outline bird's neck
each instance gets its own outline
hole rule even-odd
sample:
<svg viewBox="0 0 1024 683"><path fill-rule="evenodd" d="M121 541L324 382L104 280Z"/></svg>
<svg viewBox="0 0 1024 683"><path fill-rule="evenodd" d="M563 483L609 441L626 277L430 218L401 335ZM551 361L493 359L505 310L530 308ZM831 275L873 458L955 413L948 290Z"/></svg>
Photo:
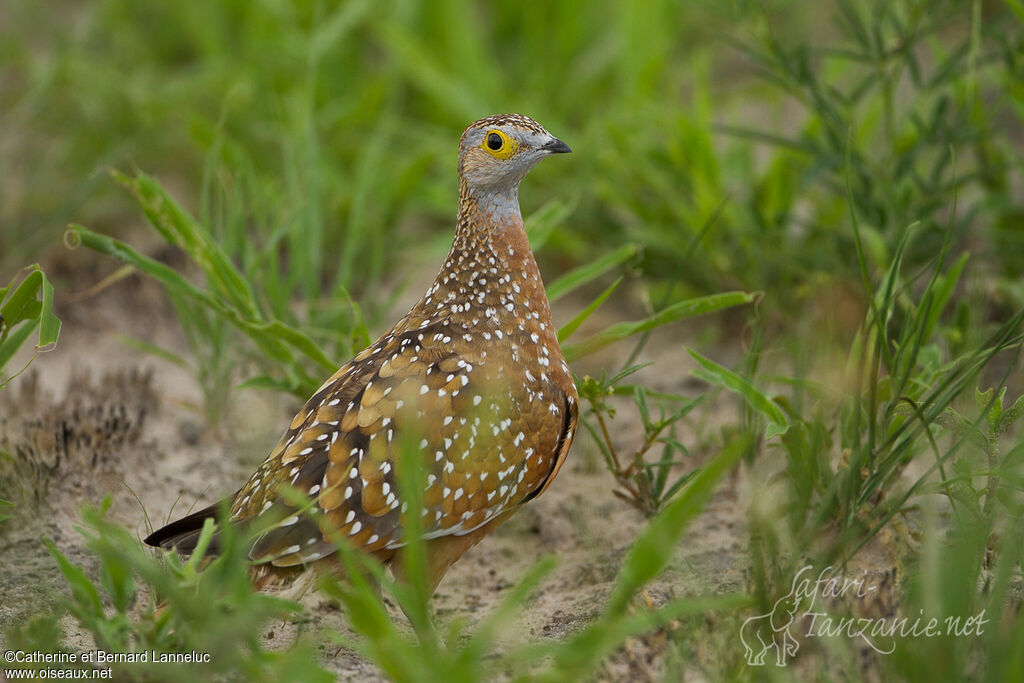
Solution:
<svg viewBox="0 0 1024 683"><path fill-rule="evenodd" d="M451 253L463 252L468 256L477 256L482 266L504 266L507 271L518 271L519 275L531 279L538 270L528 243L518 198L518 184L510 184L500 189L470 187L460 178L460 198L455 237ZM491 263L492 257L498 263Z"/></svg>
<svg viewBox="0 0 1024 683"><path fill-rule="evenodd" d="M516 186L501 192L468 189L463 181L460 185L460 201L456 231L451 249L433 285L421 303L427 310L441 303L448 304L461 301L472 302L474 307L500 295L506 289L517 298L525 297L534 302L533 308L549 320L550 313L536 261L530 248L519 206Z"/></svg>
<svg viewBox="0 0 1024 683"><path fill-rule="evenodd" d="M491 232L509 227L523 229L523 224L518 197L518 184L509 184L500 188L486 187L469 187L464 179L460 179L459 208L457 222L457 232Z"/></svg>

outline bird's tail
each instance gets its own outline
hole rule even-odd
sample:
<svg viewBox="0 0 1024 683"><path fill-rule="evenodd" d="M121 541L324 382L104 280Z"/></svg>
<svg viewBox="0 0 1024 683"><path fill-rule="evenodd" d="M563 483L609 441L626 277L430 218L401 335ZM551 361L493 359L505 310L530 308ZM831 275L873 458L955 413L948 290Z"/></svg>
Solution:
<svg viewBox="0 0 1024 683"><path fill-rule="evenodd" d="M194 551L206 519L217 519L222 509L226 510L231 501L221 501L166 525L150 534L144 541L147 545L168 549L174 549L183 554L189 554ZM214 554L218 552L216 533L206 551Z"/></svg>

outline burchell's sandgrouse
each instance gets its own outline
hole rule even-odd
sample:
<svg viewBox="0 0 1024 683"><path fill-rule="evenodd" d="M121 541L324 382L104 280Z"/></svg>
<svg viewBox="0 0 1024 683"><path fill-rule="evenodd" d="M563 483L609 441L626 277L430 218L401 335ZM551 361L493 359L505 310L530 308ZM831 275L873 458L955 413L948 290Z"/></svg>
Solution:
<svg viewBox="0 0 1024 683"><path fill-rule="evenodd" d="M528 116L511 114L487 117L470 125L461 137L458 160L460 200L454 243L437 277L418 303L391 329L328 379L303 407L260 468L229 501L231 522L245 523L259 517L282 520L257 538L249 553L257 586L267 588L294 585L299 576L337 567L336 549L317 521L299 513L281 495L282 484L308 493L327 523L355 546L389 564L406 544L404 520L413 513L403 498L396 474L399 450L412 434L425 463L426 488L422 496L422 531L426 544L430 587L435 587L451 564L526 502L546 490L564 462L577 427L579 397L557 341L543 284L525 233L518 200L518 184L541 158L571 150ZM216 504L166 526L146 538L147 544L189 552L194 548L205 519L218 515Z"/></svg>

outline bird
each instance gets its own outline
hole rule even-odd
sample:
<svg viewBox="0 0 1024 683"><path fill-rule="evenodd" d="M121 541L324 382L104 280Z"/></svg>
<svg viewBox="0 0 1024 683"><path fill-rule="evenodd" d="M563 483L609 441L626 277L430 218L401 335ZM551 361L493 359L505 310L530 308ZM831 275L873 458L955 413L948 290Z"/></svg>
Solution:
<svg viewBox="0 0 1024 683"><path fill-rule="evenodd" d="M419 533L424 542L427 583L431 595L449 568L479 541L551 485L569 453L578 424L579 402L574 380L559 345L544 285L526 234L518 197L520 182L542 158L572 150L528 115L504 114L482 118L464 129L458 149L459 204L453 244L437 275L418 302L384 334L326 380L298 412L263 463L232 497L166 525L145 538L146 544L187 554L194 551L206 518L219 519L218 509L230 510L225 524L244 525L269 520L248 550L252 579L257 589L302 594L320 572L342 572L337 544L339 540L387 565L398 578L411 515L420 513ZM403 444L423 460L419 510L412 509L399 484ZM306 509L282 494L288 486L307 497Z"/></svg>

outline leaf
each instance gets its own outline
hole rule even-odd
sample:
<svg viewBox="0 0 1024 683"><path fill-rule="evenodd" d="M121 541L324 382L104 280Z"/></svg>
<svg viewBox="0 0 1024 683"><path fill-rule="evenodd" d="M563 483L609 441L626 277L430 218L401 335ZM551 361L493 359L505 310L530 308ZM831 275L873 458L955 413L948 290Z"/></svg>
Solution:
<svg viewBox="0 0 1024 683"><path fill-rule="evenodd" d="M253 292L246 281L231 262L221 246L214 240L207 230L170 196L156 180L140 171L134 179L114 171L115 178L135 195L149 221L168 242L181 247L202 268L208 279L217 284L231 302L247 317L256 318L260 317Z"/></svg>
<svg viewBox="0 0 1024 683"><path fill-rule="evenodd" d="M42 352L49 351L55 348L61 327L61 322L53 313L54 287L42 272L42 304L40 314L40 322L38 342L38 350Z"/></svg>
<svg viewBox="0 0 1024 683"><path fill-rule="evenodd" d="M652 362L645 362L643 363L636 363L619 371L618 373L605 383L605 386L610 387L615 386L624 379L645 368L655 364ZM629 393L632 393L632 388Z"/></svg>
<svg viewBox="0 0 1024 683"><path fill-rule="evenodd" d="M700 472L700 469L698 468L679 477L662 496L662 500L670 500L680 488L686 484L695 476Z"/></svg>
<svg viewBox="0 0 1024 683"><path fill-rule="evenodd" d="M315 344L307 345L303 340L304 335L298 331L291 335L283 331L288 328L278 322L268 323L241 318L238 313L210 294L191 284L178 272L162 263L142 254L123 242L91 231L81 225L72 225L71 229L83 245L131 264L141 271L157 280L170 290L186 296L202 304L243 331L268 355L279 362L289 364L294 363L294 356L285 344L286 340L300 350L316 352ZM324 365L324 356L322 352L310 358ZM331 370L336 366L330 364Z"/></svg>
<svg viewBox="0 0 1024 683"><path fill-rule="evenodd" d="M83 570L70 562L56 547L51 540L44 539L44 544L57 561L60 569L64 575L72 591L73 602L75 606L79 607L92 616L103 617L103 611L102 602L97 588L89 579Z"/></svg>
<svg viewBox="0 0 1024 683"><path fill-rule="evenodd" d="M1011 407L1005 410L1000 417L998 424L997 430L1000 434L1004 432L1024 414L1024 393L1015 400Z"/></svg>
<svg viewBox="0 0 1024 683"><path fill-rule="evenodd" d="M248 379L236 385L235 389L262 389L289 392L293 392L295 388L294 383L286 379L280 379L274 378L268 375L259 375Z"/></svg>
<svg viewBox="0 0 1024 683"><path fill-rule="evenodd" d="M36 298L36 294L42 285L43 275L37 264L23 280L0 308L0 312L8 327L12 327L25 320L38 317L41 305Z"/></svg>
<svg viewBox="0 0 1024 683"><path fill-rule="evenodd" d="M969 257L969 253L964 253L945 274L936 276L934 286L929 293L931 294L931 301L921 337L925 342L930 339L941 315L948 304L961 277Z"/></svg>
<svg viewBox="0 0 1024 683"><path fill-rule="evenodd" d="M119 333L116 337L118 341L124 345L142 352L167 361L187 371L192 372L190 364L182 357L172 352L140 339Z"/></svg>
<svg viewBox="0 0 1024 683"><path fill-rule="evenodd" d="M16 277L7 287L0 290L0 352L0 371L27 341L30 335L38 328L39 332L35 349L36 353L50 351L55 347L61 324L59 319L52 313L54 291L52 285L37 264L29 267L31 271L15 288ZM0 382L1 388L12 378ZM35 359L35 354L25 367Z"/></svg>
<svg viewBox="0 0 1024 683"><path fill-rule="evenodd" d="M617 288L620 285L624 278L620 276L601 294L584 309L558 331L558 339L560 343L569 337L591 316Z"/></svg>
<svg viewBox="0 0 1024 683"><path fill-rule="evenodd" d="M975 403L978 410L984 414L985 419L989 426L990 432L994 432L1001 418L1006 387L1004 386L997 397L991 387L983 392L978 389L975 392Z"/></svg>
<svg viewBox="0 0 1024 683"><path fill-rule="evenodd" d="M750 406L768 418L769 422L765 435L766 439L786 433L789 427L789 422L781 408L761 390L748 379L714 362L691 349L687 349L690 355L700 364L702 368L691 371L692 374L714 385L721 386L735 392L745 399Z"/></svg>
<svg viewBox="0 0 1024 683"><path fill-rule="evenodd" d="M975 445L985 449L988 445L987 437L970 421L965 418L950 407L947 407L933 419L935 423L952 432L957 436L971 441ZM896 414L901 415L914 415L917 408L905 403L897 407Z"/></svg>
<svg viewBox="0 0 1024 683"><path fill-rule="evenodd" d="M653 329L672 322L752 302L757 298L760 294L735 291L686 300L669 306L645 319L637 321L616 323L597 333L581 343L562 346L563 353L567 360L575 360L594 352L610 344L638 333Z"/></svg>
<svg viewBox="0 0 1024 683"><path fill-rule="evenodd" d="M636 256L640 250L639 246L635 244L626 244L615 251L574 269L557 279L546 287L547 294L549 301L555 301L572 291L596 279L610 270Z"/></svg>
<svg viewBox="0 0 1024 683"><path fill-rule="evenodd" d="M293 346L326 369L332 372L337 369L338 364L329 357L309 336L297 329L289 326L278 320L274 320L264 325L264 329L270 334Z"/></svg>
<svg viewBox="0 0 1024 683"><path fill-rule="evenodd" d="M20 326L8 335L6 339L0 344L0 371L10 360L14 354L24 343L36 328L39 321L31 321Z"/></svg>
<svg viewBox="0 0 1024 683"><path fill-rule="evenodd" d="M135 266L140 271L159 281L165 286L197 300L218 311L223 310L222 306L210 295L191 284L175 270L164 264L140 253L124 242L96 233L80 225L74 224L69 227L72 232L83 245L94 250L108 255Z"/></svg>
<svg viewBox="0 0 1024 683"><path fill-rule="evenodd" d="M577 201L568 202L558 199L554 199L547 202L525 219L525 228L531 248L535 253L544 247L554 229L568 217L575 208Z"/></svg>
<svg viewBox="0 0 1024 683"><path fill-rule="evenodd" d="M136 585L133 574L129 565L122 557L112 556L106 559L102 566L101 583L113 602L115 608L122 613L126 612L134 602L136 595Z"/></svg>
<svg viewBox="0 0 1024 683"><path fill-rule="evenodd" d="M789 425L783 425L773 421L767 425L765 432L765 440L770 439L775 436L785 435L789 428Z"/></svg>
<svg viewBox="0 0 1024 683"><path fill-rule="evenodd" d="M647 433L655 431L650 416L649 408L647 403L646 388L642 386L636 386L633 393L634 402L641 417L644 428Z"/></svg>

